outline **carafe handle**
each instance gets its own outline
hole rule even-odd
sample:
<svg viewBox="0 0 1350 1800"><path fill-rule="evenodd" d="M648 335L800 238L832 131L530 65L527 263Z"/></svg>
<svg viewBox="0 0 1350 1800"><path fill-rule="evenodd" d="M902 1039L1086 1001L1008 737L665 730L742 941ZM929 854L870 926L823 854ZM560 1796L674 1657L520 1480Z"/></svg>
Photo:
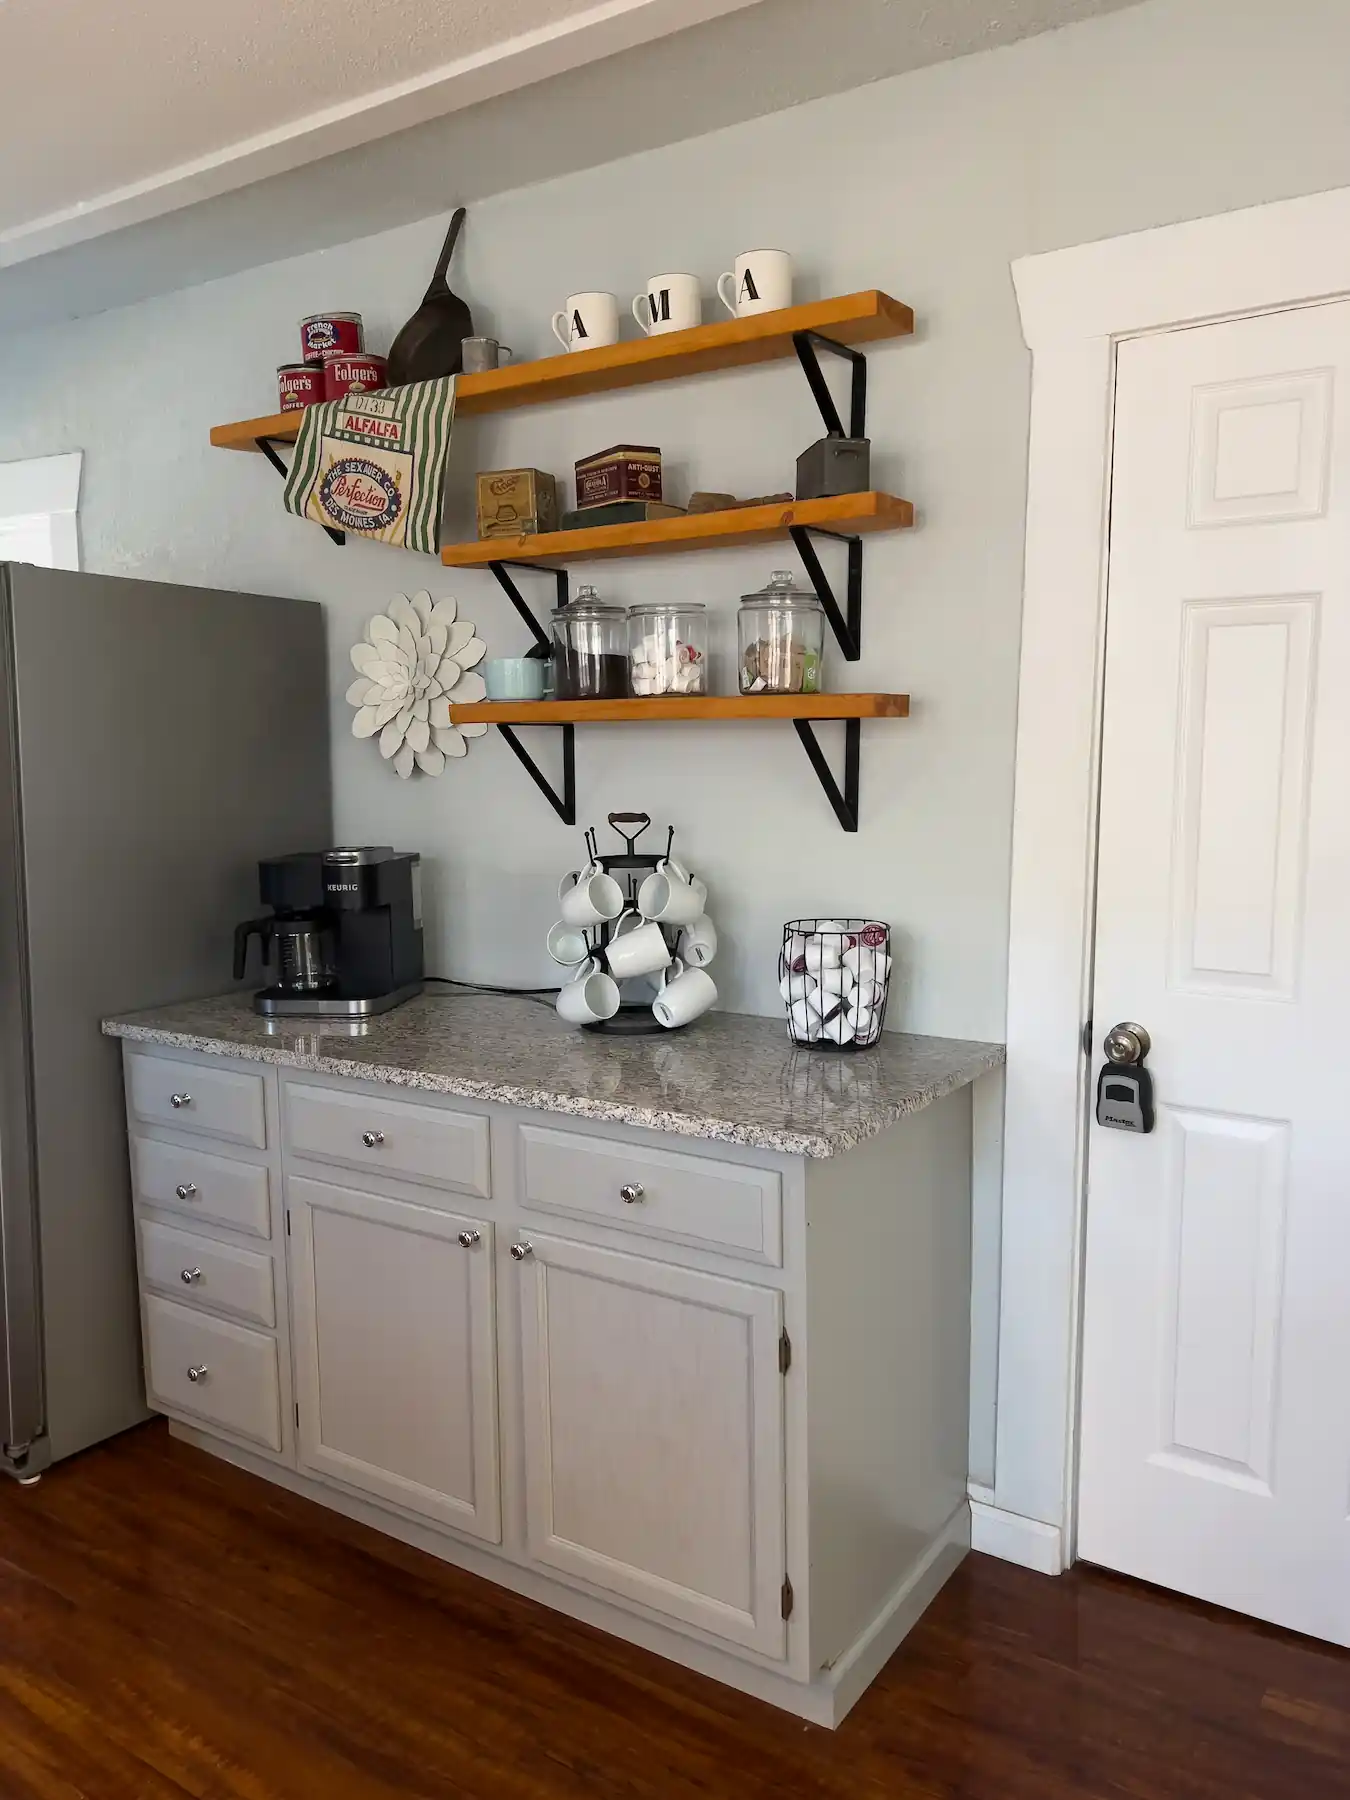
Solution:
<svg viewBox="0 0 1350 1800"><path fill-rule="evenodd" d="M270 948L272 933L272 921L268 916L241 923L235 927L233 970L234 980L244 979L247 959L248 940L255 932L259 939L261 963L265 966L270 962Z"/></svg>

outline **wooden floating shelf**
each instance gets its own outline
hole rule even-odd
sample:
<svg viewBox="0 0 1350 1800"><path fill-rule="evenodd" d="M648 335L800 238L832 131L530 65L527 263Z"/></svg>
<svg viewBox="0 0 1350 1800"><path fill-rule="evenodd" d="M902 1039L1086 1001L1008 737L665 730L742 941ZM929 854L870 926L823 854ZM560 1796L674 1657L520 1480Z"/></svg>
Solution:
<svg viewBox="0 0 1350 1800"><path fill-rule="evenodd" d="M647 522L623 524L461 543L444 547L441 561L450 567L472 568L507 561L565 565L578 561L723 548L787 537L794 526L844 530L853 533L903 529L913 525L913 507L908 501L877 491L696 514Z"/></svg>
<svg viewBox="0 0 1350 1800"><path fill-rule="evenodd" d="M686 696L584 701L491 701L451 706L452 719L456 724L477 722L511 725L551 725L601 723L666 723L680 721L825 721L908 717L910 696L904 694L860 693L844 694L732 696Z"/></svg>
<svg viewBox="0 0 1350 1800"><path fill-rule="evenodd" d="M740 319L729 319L679 332L525 362L491 372L460 376L456 391L456 414L475 416L786 358L794 354L793 333L812 330L850 346L910 334L914 327L912 309L875 289ZM292 443L298 432L299 414L289 412L213 427L209 435L213 447L254 452L259 438Z"/></svg>

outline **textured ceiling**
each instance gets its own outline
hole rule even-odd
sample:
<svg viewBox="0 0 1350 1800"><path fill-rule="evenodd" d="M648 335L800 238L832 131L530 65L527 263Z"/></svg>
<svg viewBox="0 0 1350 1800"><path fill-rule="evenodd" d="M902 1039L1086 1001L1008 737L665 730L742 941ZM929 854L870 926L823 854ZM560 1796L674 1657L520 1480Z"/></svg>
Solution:
<svg viewBox="0 0 1350 1800"><path fill-rule="evenodd" d="M454 28L460 47L506 20L552 19L612 31L616 14L631 35L636 10L649 40L616 53L610 39L593 39L562 73L543 77L535 64L523 92L495 88L492 97L305 163L293 139L284 171L261 180L245 171L208 199L145 210L125 228L22 261L37 246L9 244L11 267L0 266L0 330L89 313L300 252L336 244L498 193L921 67L1133 5L1140 0L690 0L610 0L583 13L564 0L324 0L323 19L368 20L395 13L435 19L441 58ZM126 47L148 16L170 16L172 0L128 0L119 8L78 0L0 0L0 170L23 166L24 181L0 185L0 265L6 260L5 219L40 217L69 202L80 169L85 202L153 157L158 106L148 74L139 89L127 88ZM245 98L253 127L279 94L271 73L256 94L258 42L240 21L272 20L262 0L237 0L215 9L177 2L195 17L214 11L211 55L201 34L177 28L173 58L152 63L159 81L169 66L200 87L198 103L166 102L179 161L195 124L214 145L233 115L212 96L217 80ZM133 22L115 57L102 37L98 54L43 66L62 93L20 79L9 46L15 24L45 40L47 14L67 20L90 11ZM332 82L377 65L342 55L305 69L303 111ZM425 49L410 22L377 64L382 79ZM314 21L318 0L271 0L271 13ZM228 53L218 45L237 31L241 38ZM706 20L676 31L673 21ZM88 123L72 135L72 116Z"/></svg>

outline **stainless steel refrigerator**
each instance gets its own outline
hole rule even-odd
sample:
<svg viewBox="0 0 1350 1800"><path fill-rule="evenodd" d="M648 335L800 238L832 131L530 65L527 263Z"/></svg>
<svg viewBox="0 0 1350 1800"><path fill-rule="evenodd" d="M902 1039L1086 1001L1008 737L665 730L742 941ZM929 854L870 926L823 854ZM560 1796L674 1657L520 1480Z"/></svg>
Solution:
<svg viewBox="0 0 1350 1800"><path fill-rule="evenodd" d="M318 604L0 564L0 1328L0 1472L23 1477L145 1418L119 1046L99 1032L104 1015L229 989L233 924L257 911L257 859L331 843L330 753L323 616Z"/></svg>

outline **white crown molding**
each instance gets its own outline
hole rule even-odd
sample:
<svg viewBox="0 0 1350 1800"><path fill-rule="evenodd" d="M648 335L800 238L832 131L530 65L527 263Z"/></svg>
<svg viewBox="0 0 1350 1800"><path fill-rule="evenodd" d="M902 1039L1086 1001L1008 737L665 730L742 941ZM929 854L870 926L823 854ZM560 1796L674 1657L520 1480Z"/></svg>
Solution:
<svg viewBox="0 0 1350 1800"><path fill-rule="evenodd" d="M392 84L71 206L0 232L0 268L11 266L159 216L543 80L755 4L760 0L602 0L601 4L398 83Z"/></svg>

